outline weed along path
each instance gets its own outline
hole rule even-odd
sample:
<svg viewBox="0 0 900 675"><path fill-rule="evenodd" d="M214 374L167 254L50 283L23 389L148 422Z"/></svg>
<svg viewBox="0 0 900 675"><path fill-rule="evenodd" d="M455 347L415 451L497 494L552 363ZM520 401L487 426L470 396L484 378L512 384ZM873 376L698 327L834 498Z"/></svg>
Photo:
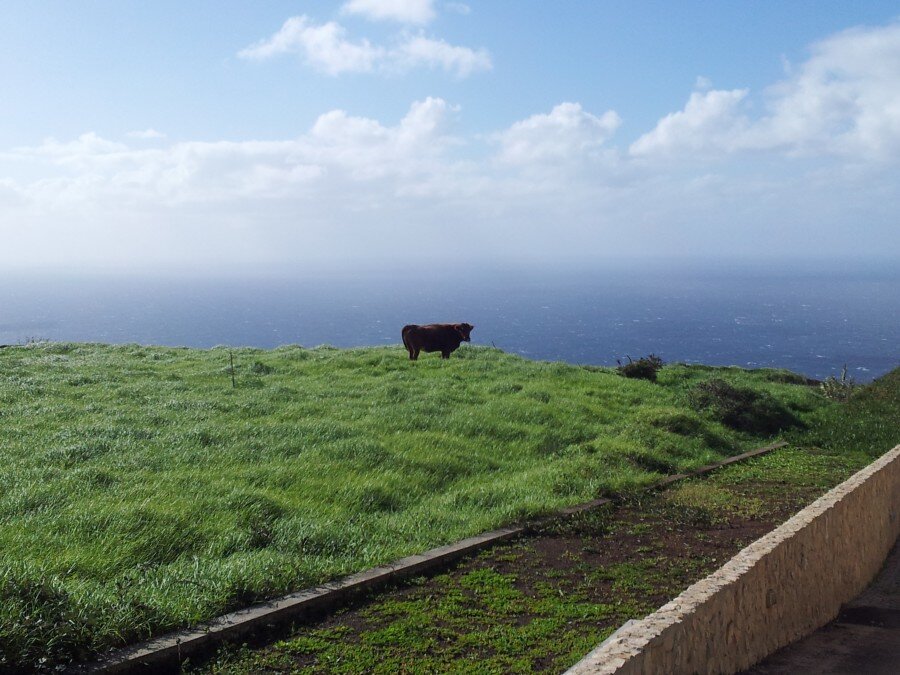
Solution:
<svg viewBox="0 0 900 675"><path fill-rule="evenodd" d="M613 369L533 362L492 349L464 346L447 361L425 358L411 364L400 348L233 350L234 373L228 349L198 350L155 347L43 343L0 349L0 670L44 670L93 660L112 649L208 621L227 612L606 495L632 492L670 475L688 472L782 437L815 461L798 480L829 481L833 470L851 470L868 462L879 447L896 444L896 372L862 390L847 403L831 401L799 376L784 371L666 365L654 381L624 378Z"/></svg>

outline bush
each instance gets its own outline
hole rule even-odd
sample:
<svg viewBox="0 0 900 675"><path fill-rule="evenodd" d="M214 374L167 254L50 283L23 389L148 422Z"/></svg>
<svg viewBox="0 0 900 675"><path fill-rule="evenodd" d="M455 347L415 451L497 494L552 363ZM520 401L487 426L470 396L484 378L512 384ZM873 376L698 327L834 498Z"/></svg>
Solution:
<svg viewBox="0 0 900 675"><path fill-rule="evenodd" d="M651 354L634 361L628 356L629 363L623 365L619 361L618 373L626 378L645 379L655 382L657 378L657 371L663 367L664 363L660 357L654 354Z"/></svg>
<svg viewBox="0 0 900 675"><path fill-rule="evenodd" d="M829 399L842 402L848 401L856 385L852 377L847 378L847 367L845 363L842 369L840 379L831 376L821 383L820 387L824 395Z"/></svg>
<svg viewBox="0 0 900 675"><path fill-rule="evenodd" d="M708 411L721 423L733 429L757 435L770 435L785 429L802 425L801 421L783 405L769 394L736 387L721 379L715 378L697 384L688 394L689 402L694 409Z"/></svg>

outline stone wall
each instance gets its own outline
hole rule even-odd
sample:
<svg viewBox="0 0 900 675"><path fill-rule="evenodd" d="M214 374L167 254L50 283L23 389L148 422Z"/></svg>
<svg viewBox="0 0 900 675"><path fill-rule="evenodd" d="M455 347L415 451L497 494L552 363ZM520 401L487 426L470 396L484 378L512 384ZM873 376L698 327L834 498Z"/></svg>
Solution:
<svg viewBox="0 0 900 675"><path fill-rule="evenodd" d="M744 670L776 650L817 629L836 617L842 604L857 596L877 574L900 532L900 445L813 503L772 532L745 548L725 565L646 618L625 627L574 666L568 673L628 674L732 673Z"/></svg>

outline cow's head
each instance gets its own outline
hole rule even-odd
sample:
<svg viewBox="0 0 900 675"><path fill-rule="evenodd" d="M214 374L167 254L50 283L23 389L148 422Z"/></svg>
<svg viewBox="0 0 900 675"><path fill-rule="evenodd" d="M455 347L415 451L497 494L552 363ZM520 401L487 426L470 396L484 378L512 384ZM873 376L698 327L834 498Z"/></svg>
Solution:
<svg viewBox="0 0 900 675"><path fill-rule="evenodd" d="M454 328L458 333L463 341L470 342L470 333L474 328L474 326L468 323L462 323L460 324L454 324Z"/></svg>

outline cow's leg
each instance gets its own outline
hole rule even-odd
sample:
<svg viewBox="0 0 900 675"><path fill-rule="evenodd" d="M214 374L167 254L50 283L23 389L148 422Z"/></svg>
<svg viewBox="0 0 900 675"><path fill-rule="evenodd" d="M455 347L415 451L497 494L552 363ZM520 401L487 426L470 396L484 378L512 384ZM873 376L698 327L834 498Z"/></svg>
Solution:
<svg viewBox="0 0 900 675"><path fill-rule="evenodd" d="M450 355L451 352L448 350L443 350L442 353L442 359L449 359Z"/></svg>
<svg viewBox="0 0 900 675"><path fill-rule="evenodd" d="M417 360L419 355L420 351L418 348L414 348L410 353L410 359L413 360Z"/></svg>

